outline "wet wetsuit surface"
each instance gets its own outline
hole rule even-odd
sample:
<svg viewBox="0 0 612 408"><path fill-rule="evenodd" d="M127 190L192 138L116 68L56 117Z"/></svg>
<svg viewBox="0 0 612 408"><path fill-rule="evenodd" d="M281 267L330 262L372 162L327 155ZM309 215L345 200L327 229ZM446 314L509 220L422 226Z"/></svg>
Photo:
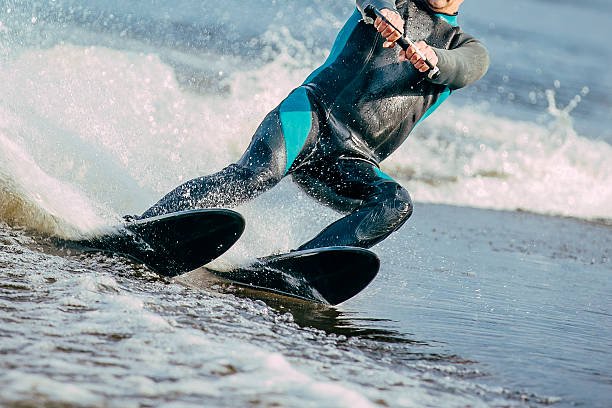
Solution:
<svg viewBox="0 0 612 408"><path fill-rule="evenodd" d="M456 24L456 17L434 13L421 1L357 0L357 7L340 32L325 63L314 72L262 121L245 153L237 162L214 174L190 180L172 191L141 216L148 217L192 208L231 207L253 198L275 185L286 175L291 175L296 183L312 197L346 215L328 227L299 249L336 245L368 247L375 245L401 226L412 213L412 204L407 191L379 169L379 163L399 147L418 123L426 117L455 90L479 79L488 69L488 53L478 40L462 32ZM389 49L381 47L385 40L361 13L368 4L397 11L405 19L404 31L414 40L423 40L433 47L439 59L440 76L434 81L419 72L408 62L398 62L399 46Z"/></svg>

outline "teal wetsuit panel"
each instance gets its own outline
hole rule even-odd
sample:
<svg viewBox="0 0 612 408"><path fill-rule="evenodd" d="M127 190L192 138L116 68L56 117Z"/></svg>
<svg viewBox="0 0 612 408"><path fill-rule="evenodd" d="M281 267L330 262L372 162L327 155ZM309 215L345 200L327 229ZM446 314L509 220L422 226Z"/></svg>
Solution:
<svg viewBox="0 0 612 408"><path fill-rule="evenodd" d="M435 104L430 107L416 124L415 127L424 120L430 115L449 97L452 92L448 87L439 95L439 96Z"/></svg>
<svg viewBox="0 0 612 408"><path fill-rule="evenodd" d="M376 168L375 171L377 175L383 179L388 180L393 180L392 177L391 177L383 172L378 168Z"/></svg>
<svg viewBox="0 0 612 408"><path fill-rule="evenodd" d="M312 128L312 113L306 90L298 87L280 106L280 119L286 146L287 158L285 174L288 172L304 145ZM312 73L304 82L305 85L310 82L330 66L335 63L346 46L349 39L362 19L362 15L356 8L341 30L335 40L330 53L324 64ZM415 126L425 119L443 103L452 92L448 86L438 97L436 103L429 108ZM453 26L457 26L457 16L441 14L435 15ZM381 171L380 177L392 179Z"/></svg>
<svg viewBox="0 0 612 408"><path fill-rule="evenodd" d="M312 124L312 117L311 106L305 88L301 87L295 90L284 100L280 106L280 118L285 144L287 157L285 173L286 175L304 145L311 130Z"/></svg>
<svg viewBox="0 0 612 408"><path fill-rule="evenodd" d="M301 87L291 93L280 106L280 119L284 137L287 155L287 160L285 174L287 173L303 147L311 130L312 124L312 117L311 106L305 89ZM304 84L308 83L321 72L334 63L344 48L350 36L361 19L361 14L356 8L353 14L341 30L333 44L330 54L323 65L313 72L304 82Z"/></svg>
<svg viewBox="0 0 612 408"><path fill-rule="evenodd" d="M444 20L453 26L457 26L458 25L457 20L457 15L449 15L440 13L436 13L436 16Z"/></svg>
<svg viewBox="0 0 612 408"><path fill-rule="evenodd" d="M339 33L334 42L329 55L323 65L310 74L303 84L307 84L321 72L334 63L345 47L349 38L362 18L361 14L358 9L356 9L352 15L347 21Z"/></svg>

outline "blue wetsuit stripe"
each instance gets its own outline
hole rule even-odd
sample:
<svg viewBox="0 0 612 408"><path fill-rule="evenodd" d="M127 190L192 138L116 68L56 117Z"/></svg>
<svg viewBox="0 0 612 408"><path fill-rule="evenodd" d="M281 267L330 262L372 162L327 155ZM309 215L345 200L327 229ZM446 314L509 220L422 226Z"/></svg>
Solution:
<svg viewBox="0 0 612 408"><path fill-rule="evenodd" d="M438 13L436 13L436 16L444 20L453 26L457 26L458 25L457 20L457 15L450 15Z"/></svg>
<svg viewBox="0 0 612 408"><path fill-rule="evenodd" d="M414 126L413 130L444 102L452 92L448 87L439 95L439 97L435 104L430 107L421 118ZM392 180L394 179L383 172L379 169L376 169L376 173L382 178Z"/></svg>
<svg viewBox="0 0 612 408"><path fill-rule="evenodd" d="M391 177L383 172L378 168L376 168L375 171L377 175L383 179L389 180L393 180L392 177Z"/></svg>
<svg viewBox="0 0 612 408"><path fill-rule="evenodd" d="M332 47L330 54L323 65L310 74L304 82L305 85L309 82L325 69L334 63L344 49L349 38L357 26L362 17L358 9L355 10L353 14L345 24L336 38Z"/></svg>
<svg viewBox="0 0 612 408"><path fill-rule="evenodd" d="M312 115L310 102L305 88L299 87L292 92L280 105L280 120L284 138L286 151L286 165L285 174L286 174L304 145L311 130L312 124Z"/></svg>
<svg viewBox="0 0 612 408"><path fill-rule="evenodd" d="M435 104L430 107L421 118L415 125L415 128L440 106L450 95L453 92L447 87L439 96ZM379 169L375 169L377 173L381 178L393 180L390 176L387 175Z"/></svg>
<svg viewBox="0 0 612 408"><path fill-rule="evenodd" d="M285 175L287 173L303 147L311 130L312 124L312 119L311 106L305 88L300 87L293 91L283 102L280 107L280 119L284 137L287 156ZM356 8L355 11L341 30L333 44L330 54L323 65L313 72L304 82L304 84L308 83L321 72L334 63L345 47L350 36L361 19L361 14Z"/></svg>
<svg viewBox="0 0 612 408"><path fill-rule="evenodd" d="M421 118L415 125L415 127L428 117L432 113L449 97L452 92L448 87L439 95L439 96L435 104L430 107Z"/></svg>

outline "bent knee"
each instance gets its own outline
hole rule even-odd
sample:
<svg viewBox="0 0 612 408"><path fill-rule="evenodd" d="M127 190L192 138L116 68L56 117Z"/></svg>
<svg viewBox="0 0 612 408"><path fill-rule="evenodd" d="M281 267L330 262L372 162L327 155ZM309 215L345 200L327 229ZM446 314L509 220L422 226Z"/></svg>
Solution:
<svg viewBox="0 0 612 408"><path fill-rule="evenodd" d="M404 188L398 184L397 187L395 199L396 201L396 207L403 215L403 219L408 219L412 215L413 209L413 205L411 197L408 191Z"/></svg>
<svg viewBox="0 0 612 408"><path fill-rule="evenodd" d="M413 209L413 205L412 200L408 191L400 185L394 181L385 181L378 184L379 192L377 195L377 201L383 205L389 217L394 218L395 223L402 224L412 215Z"/></svg>

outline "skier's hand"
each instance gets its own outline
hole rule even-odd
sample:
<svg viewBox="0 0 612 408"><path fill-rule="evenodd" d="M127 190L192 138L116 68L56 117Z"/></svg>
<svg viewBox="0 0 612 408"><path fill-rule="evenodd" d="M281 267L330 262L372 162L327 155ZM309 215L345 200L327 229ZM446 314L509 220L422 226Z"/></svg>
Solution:
<svg viewBox="0 0 612 408"><path fill-rule="evenodd" d="M391 48L395 45L395 41L400 38L403 33L404 21L398 13L393 11L389 9L382 9L381 13L388 20L397 28L402 31L399 32L393 28L383 20L379 17L377 17L374 23L374 26L377 30L387 41L382 46L386 48Z"/></svg>
<svg viewBox="0 0 612 408"><path fill-rule="evenodd" d="M416 51L412 45L405 51L401 50L399 57L399 61L410 61L416 69L421 72L425 72L429 70L429 67ZM427 44L423 41L419 41L414 44L429 61L435 66L436 66L438 62L438 58L434 50Z"/></svg>

